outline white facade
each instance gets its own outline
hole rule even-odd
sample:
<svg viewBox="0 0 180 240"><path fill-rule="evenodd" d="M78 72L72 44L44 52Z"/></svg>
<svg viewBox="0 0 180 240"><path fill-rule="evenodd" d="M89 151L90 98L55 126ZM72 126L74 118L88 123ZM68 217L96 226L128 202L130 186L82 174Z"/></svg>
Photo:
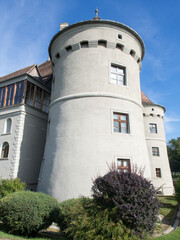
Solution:
<svg viewBox="0 0 180 240"><path fill-rule="evenodd" d="M24 75L5 77L6 81L0 78L0 145L1 149L0 168L0 178L13 178L18 177L25 181L31 189L35 190L38 182L38 190L49 194L61 201L82 195L91 196L92 179L107 172L110 165L114 162L120 171L129 171L136 165L145 169L145 177L152 180L155 187L164 195L172 195L174 190L168 160L164 129L164 108L151 102L147 97L144 101L141 94L139 74L145 49L143 41L135 31L125 25L115 22L103 20L92 20L74 24L65 28L56 34L50 43L49 50L51 60L39 66L34 66L26 71L24 69ZM2 104L2 87L11 85L25 80L23 98L21 104L14 104L16 91L12 96L12 106L7 106L7 100ZM47 115L47 103L50 92L47 79L52 79L51 98L51 103L49 107L49 115ZM7 141L9 145L8 158L4 157L3 145ZM53 70L49 69L52 61Z"/></svg>

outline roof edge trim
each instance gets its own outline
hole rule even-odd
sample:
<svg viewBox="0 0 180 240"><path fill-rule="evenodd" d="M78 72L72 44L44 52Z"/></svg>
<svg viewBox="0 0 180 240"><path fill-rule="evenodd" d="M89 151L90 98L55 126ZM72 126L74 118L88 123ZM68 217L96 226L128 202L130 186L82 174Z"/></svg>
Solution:
<svg viewBox="0 0 180 240"><path fill-rule="evenodd" d="M145 46L143 41L139 34L134 30L128 26L124 24L115 21L107 20L97 20L99 21L91 20L85 20L87 21L83 21L72 24L63 29L56 33L52 39L51 39L48 50L49 51L49 55L51 58L51 52L50 54L51 47L53 43L60 35L69 30L75 27L76 27L87 24L109 24L123 28L133 34L139 41L142 48L142 53L141 60L143 60L145 53Z"/></svg>

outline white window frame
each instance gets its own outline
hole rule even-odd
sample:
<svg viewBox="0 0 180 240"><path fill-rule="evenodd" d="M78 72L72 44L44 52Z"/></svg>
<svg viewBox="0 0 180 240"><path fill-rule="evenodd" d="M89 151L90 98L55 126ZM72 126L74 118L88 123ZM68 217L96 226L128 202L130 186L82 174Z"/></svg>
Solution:
<svg viewBox="0 0 180 240"><path fill-rule="evenodd" d="M109 84L111 84L117 86L123 87L127 87L127 78L128 80L127 75L127 66L126 66L123 64L115 62L109 62ZM124 71L124 84L118 84L118 80L116 83L113 83L111 80L111 72L112 74L111 68L112 66L116 67L120 69L123 69ZM120 75L122 74L118 74L117 72L117 76ZM116 74L115 72L114 74Z"/></svg>

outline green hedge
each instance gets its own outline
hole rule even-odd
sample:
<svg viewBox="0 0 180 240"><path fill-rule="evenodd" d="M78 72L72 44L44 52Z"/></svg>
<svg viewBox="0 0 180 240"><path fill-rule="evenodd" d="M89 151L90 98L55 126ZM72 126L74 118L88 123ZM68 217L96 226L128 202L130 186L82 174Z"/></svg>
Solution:
<svg viewBox="0 0 180 240"><path fill-rule="evenodd" d="M5 196L6 196L11 193L24 190L26 186L27 185L23 182L21 182L19 178L15 178L17 179L1 179L0 182L0 199Z"/></svg>
<svg viewBox="0 0 180 240"><path fill-rule="evenodd" d="M27 191L20 191L8 195L0 200L0 215L3 222L3 227L7 232L17 234L29 236L31 235L35 235L38 231L48 227L57 217L57 211L59 211L59 203L55 199L48 195L42 193L36 192L38 193Z"/></svg>
<svg viewBox="0 0 180 240"><path fill-rule="evenodd" d="M124 226L121 220L117 220L115 216L117 215L117 207L104 209L100 207L102 206L97 205L93 199L87 198L81 198L79 199L74 199L66 201L60 204L60 212L61 212L59 220L59 225L62 230L66 235L68 239L79 240L123 240L139 240L139 238L132 234L131 230Z"/></svg>

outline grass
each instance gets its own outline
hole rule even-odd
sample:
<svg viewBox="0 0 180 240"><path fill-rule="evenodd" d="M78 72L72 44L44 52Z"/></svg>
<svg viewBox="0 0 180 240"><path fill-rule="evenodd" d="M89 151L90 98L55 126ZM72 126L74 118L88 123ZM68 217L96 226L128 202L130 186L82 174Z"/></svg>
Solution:
<svg viewBox="0 0 180 240"><path fill-rule="evenodd" d="M175 196L168 196L170 197L166 196L168 197L159 197L160 203L161 201L161 206L159 212L161 214L165 217L165 220L171 222L175 214L178 203L176 199L175 200Z"/></svg>
<svg viewBox="0 0 180 240"><path fill-rule="evenodd" d="M178 228L174 231L169 234L155 238L157 240L179 240L180 238L180 227Z"/></svg>
<svg viewBox="0 0 180 240"><path fill-rule="evenodd" d="M3 231L3 230L0 226L0 239L6 239L21 240L53 240L51 239L56 240L67 240L66 238L62 237L58 237L54 236L46 237L42 236L42 234L38 234L37 237L31 238L24 237L20 236L12 235L14 234L9 234Z"/></svg>

